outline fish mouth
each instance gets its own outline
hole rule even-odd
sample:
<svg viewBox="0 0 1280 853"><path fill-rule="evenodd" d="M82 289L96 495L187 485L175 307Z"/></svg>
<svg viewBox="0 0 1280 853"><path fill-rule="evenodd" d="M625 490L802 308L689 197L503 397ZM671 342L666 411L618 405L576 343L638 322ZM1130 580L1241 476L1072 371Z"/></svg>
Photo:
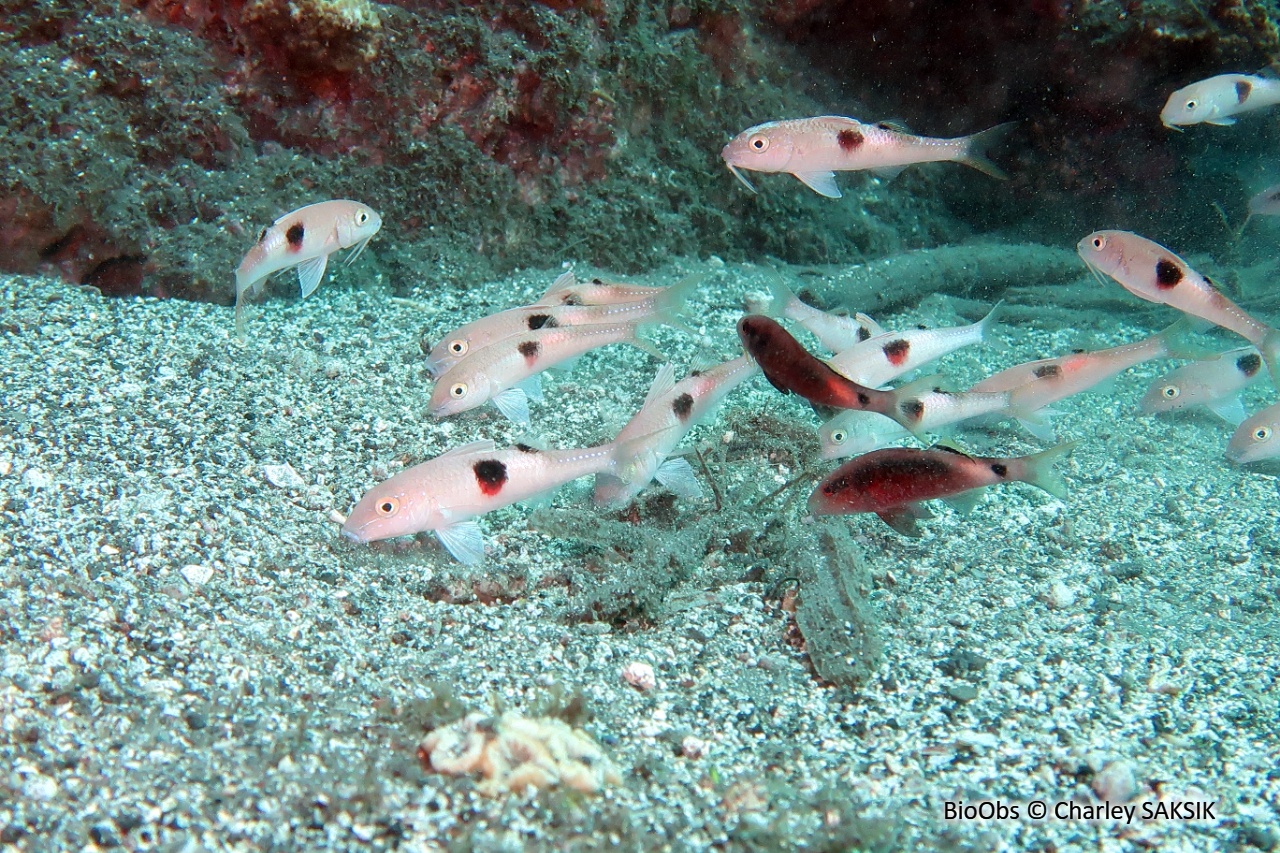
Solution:
<svg viewBox="0 0 1280 853"><path fill-rule="evenodd" d="M736 166L732 163L726 160L726 164L728 168L741 183L750 191L754 194L758 193L753 186Z"/></svg>

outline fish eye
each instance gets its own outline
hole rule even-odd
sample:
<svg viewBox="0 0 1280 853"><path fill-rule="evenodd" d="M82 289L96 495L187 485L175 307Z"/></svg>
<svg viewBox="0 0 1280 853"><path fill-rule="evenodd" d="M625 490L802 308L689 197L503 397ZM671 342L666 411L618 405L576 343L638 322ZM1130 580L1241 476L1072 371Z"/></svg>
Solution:
<svg viewBox="0 0 1280 853"><path fill-rule="evenodd" d="M1256 442L1266 442L1271 436L1272 431L1270 427L1263 426L1253 430L1252 436Z"/></svg>
<svg viewBox="0 0 1280 853"><path fill-rule="evenodd" d="M1175 399L1180 396L1180 389L1176 386L1171 385L1169 386L1165 386L1162 390L1162 395L1167 399Z"/></svg>
<svg viewBox="0 0 1280 853"><path fill-rule="evenodd" d="M365 224L369 220L369 216L367 211L362 210L357 213L356 218L357 224L361 225Z"/></svg>
<svg viewBox="0 0 1280 853"><path fill-rule="evenodd" d="M467 341L459 339L450 342L448 346L450 353L456 356L461 356L466 354L469 348Z"/></svg>
<svg viewBox="0 0 1280 853"><path fill-rule="evenodd" d="M1194 110L1198 105L1196 100L1192 99L1186 102L1185 108L1188 110Z"/></svg>
<svg viewBox="0 0 1280 853"><path fill-rule="evenodd" d="M1095 236L1092 241L1092 245L1095 250L1101 250L1106 246L1107 242L1105 237L1099 236Z"/></svg>
<svg viewBox="0 0 1280 853"><path fill-rule="evenodd" d="M389 497L378 502L375 506L375 511L378 516L385 518L393 516L397 513L400 507L399 500Z"/></svg>
<svg viewBox="0 0 1280 853"><path fill-rule="evenodd" d="M846 431L837 429L839 430L833 430L830 436L831 441L835 444L841 444L846 440L847 436Z"/></svg>
<svg viewBox="0 0 1280 853"><path fill-rule="evenodd" d="M467 383L456 383L450 389L450 395L455 399L461 399L467 395L469 390Z"/></svg>
<svg viewBox="0 0 1280 853"><path fill-rule="evenodd" d="M748 140L748 144L754 151L761 152L765 151L769 146L769 140L766 136L757 134L753 136Z"/></svg>

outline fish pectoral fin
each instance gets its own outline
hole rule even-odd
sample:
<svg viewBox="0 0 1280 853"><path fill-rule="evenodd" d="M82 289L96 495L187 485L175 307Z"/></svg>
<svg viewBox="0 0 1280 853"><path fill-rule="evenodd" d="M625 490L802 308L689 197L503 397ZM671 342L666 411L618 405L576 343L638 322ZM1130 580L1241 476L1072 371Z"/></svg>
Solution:
<svg viewBox="0 0 1280 853"><path fill-rule="evenodd" d="M1205 404L1213 413L1234 426L1237 426L1247 418L1247 413L1242 403L1241 397L1237 395L1233 397L1215 400L1209 402Z"/></svg>
<svg viewBox="0 0 1280 853"><path fill-rule="evenodd" d="M517 383L515 387L523 391L530 401L538 403L544 402L544 397L540 375L536 374Z"/></svg>
<svg viewBox="0 0 1280 853"><path fill-rule="evenodd" d="M680 498L695 499L702 497L702 488L689 462L684 457L672 457L664 461L655 472L654 479Z"/></svg>
<svg viewBox="0 0 1280 853"><path fill-rule="evenodd" d="M842 193L835 183L834 171L797 172L790 173L811 189L821 195L830 198L842 198Z"/></svg>
<svg viewBox="0 0 1280 853"><path fill-rule="evenodd" d="M525 391L517 386L505 390L492 398L492 402L499 411L509 419L518 424L525 426L530 425L529 398Z"/></svg>
<svg viewBox="0 0 1280 853"><path fill-rule="evenodd" d="M475 565L483 559L484 553L483 535L477 523L473 521L462 521L436 530L435 534L441 543L454 558L465 565Z"/></svg>
<svg viewBox="0 0 1280 853"><path fill-rule="evenodd" d="M920 538L924 535L917 523L918 520L933 518L932 513L922 505L917 503L876 513L885 523L901 535L913 538Z"/></svg>
<svg viewBox="0 0 1280 853"><path fill-rule="evenodd" d="M1058 414L1057 411L1046 407L1033 412L1024 413L1016 418L1019 424L1039 440L1048 443L1056 442L1056 435L1051 422L1052 417Z"/></svg>
<svg viewBox="0 0 1280 853"><path fill-rule="evenodd" d="M300 287L301 298L306 298L314 292L322 281L327 265L327 255L320 255L298 264L297 275Z"/></svg>

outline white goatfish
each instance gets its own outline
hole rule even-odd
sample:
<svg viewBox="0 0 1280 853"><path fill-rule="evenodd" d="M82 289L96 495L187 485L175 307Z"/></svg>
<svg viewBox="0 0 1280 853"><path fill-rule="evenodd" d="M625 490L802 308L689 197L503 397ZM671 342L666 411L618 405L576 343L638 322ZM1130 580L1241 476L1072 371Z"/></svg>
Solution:
<svg viewBox="0 0 1280 853"><path fill-rule="evenodd" d="M899 332L884 332L855 345L826 360L827 364L836 371L858 383L875 388L963 347L985 342L995 322L999 302L981 321L964 326L935 329L916 329Z"/></svg>
<svg viewBox="0 0 1280 853"><path fill-rule="evenodd" d="M619 432L616 441L625 451L619 451L615 469L595 474L594 502L598 505L617 505L627 503L655 479L680 497L695 498L701 496L701 488L688 462L682 457L668 458L685 435L701 420L717 409L727 394L760 369L754 360L745 355L700 371L695 370L678 382L674 382L674 368L668 363L660 369L641 409Z"/></svg>
<svg viewBox="0 0 1280 853"><path fill-rule="evenodd" d="M448 551L460 562L471 566L483 559L484 545L480 529L472 519L487 512L547 493L573 480L613 468L615 443L582 449L540 450L522 444L497 451L492 441L480 441L454 449L438 457L405 470L369 490L357 503L341 528L343 536L360 544L432 530Z"/></svg>
<svg viewBox="0 0 1280 853"><path fill-rule="evenodd" d="M1210 281L1165 247L1131 232L1104 230L1089 234L1078 243L1077 251L1091 271L1109 276L1130 292L1147 301L1164 304L1238 334L1257 347L1274 381L1280 388L1280 332L1254 318L1220 292Z"/></svg>
<svg viewBox="0 0 1280 853"><path fill-rule="evenodd" d="M1179 89L1170 94L1159 115L1164 127L1173 128L1204 123L1221 126L1234 125L1236 115L1275 105L1280 103L1280 80L1268 77L1232 73L1214 76Z"/></svg>
<svg viewBox="0 0 1280 853"><path fill-rule="evenodd" d="M378 213L366 205L351 200L331 200L302 207L277 219L272 225L261 232L255 245L245 256L236 272L236 335L243 336L247 301L259 295L267 279L275 272L296 266L302 298L313 293L322 280L329 256L342 249L356 247L345 263L350 264L359 256L369 241L380 229L382 221Z"/></svg>
<svg viewBox="0 0 1280 853"><path fill-rule="evenodd" d="M749 293L745 300L747 312L774 317L785 317L798 323L817 338L824 347L835 354L884 331L871 317L861 313L850 316L826 312L804 302L785 284L776 278L771 278L769 283L771 294L766 300Z"/></svg>
<svg viewBox="0 0 1280 853"><path fill-rule="evenodd" d="M471 353L498 342L523 334L545 328L625 323L675 323L675 316L682 309L690 294L706 276L693 275L670 287L643 287L645 295L633 300L592 303L580 302L537 304L510 309L471 322L445 335L428 355L427 368L432 376L440 376Z"/></svg>
<svg viewBox="0 0 1280 853"><path fill-rule="evenodd" d="M1225 352L1214 358L1198 360L1178 368L1151 383L1140 402L1141 411L1149 414L1175 411L1195 406L1204 406L1231 424L1238 425L1247 417L1241 401L1241 392L1264 377L1262 360L1256 348L1249 346Z"/></svg>
<svg viewBox="0 0 1280 853"><path fill-rule="evenodd" d="M577 279L574 272L570 270L560 275L549 288L533 305L606 305L634 301L652 297L667 288L660 286L648 286L606 281L596 278L584 282Z"/></svg>
<svg viewBox="0 0 1280 853"><path fill-rule="evenodd" d="M1240 424L1229 441L1226 455L1229 460L1238 464L1257 462L1280 457L1280 403L1276 403L1254 414Z"/></svg>
<svg viewBox="0 0 1280 853"><path fill-rule="evenodd" d="M538 374L594 349L614 343L629 343L665 361L664 356L639 335L638 326L632 322L594 325L543 328L505 339L475 351L445 371L438 379L429 402L429 412L436 417L444 417L474 409L490 401L508 418L523 425L529 422L528 400L542 397Z"/></svg>
<svg viewBox="0 0 1280 853"><path fill-rule="evenodd" d="M831 198L839 198L842 194L835 182L834 171L872 170L890 177L908 165L930 162L959 162L997 178L1008 177L985 156L985 150L1001 139L1014 124L1006 123L972 135L955 138L933 138L912 135L888 123L868 124L850 118L835 115L762 123L743 131L723 148L722 157L735 176L750 190L755 191L740 170L768 173L789 173L819 194Z"/></svg>

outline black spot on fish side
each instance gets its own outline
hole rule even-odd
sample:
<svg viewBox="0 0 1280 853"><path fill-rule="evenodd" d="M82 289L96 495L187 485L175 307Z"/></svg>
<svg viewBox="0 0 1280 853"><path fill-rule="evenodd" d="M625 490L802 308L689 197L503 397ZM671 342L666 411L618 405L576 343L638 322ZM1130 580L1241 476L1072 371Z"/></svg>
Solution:
<svg viewBox="0 0 1280 853"><path fill-rule="evenodd" d="M1237 81L1235 85L1235 90L1238 103L1243 104L1247 99L1251 93L1252 89L1252 84L1247 81Z"/></svg>
<svg viewBox="0 0 1280 853"><path fill-rule="evenodd" d="M520 452L530 454L539 453L538 449L530 445L522 443L517 443L513 446Z"/></svg>
<svg viewBox="0 0 1280 853"><path fill-rule="evenodd" d="M286 233L286 239L290 248L296 251L302 247L305 235L305 230L302 223L295 223L289 227Z"/></svg>
<svg viewBox="0 0 1280 853"><path fill-rule="evenodd" d="M1259 355L1255 353L1250 353L1240 357L1236 363L1237 368L1244 376L1249 377L1256 375L1262 365L1262 361Z"/></svg>
<svg viewBox="0 0 1280 853"><path fill-rule="evenodd" d="M868 407L870 404L870 396L864 392L858 392L857 398L859 405L864 408Z"/></svg>
<svg viewBox="0 0 1280 853"><path fill-rule="evenodd" d="M526 360L531 362L537 358L540 352L540 344L535 341L526 341L518 344L518 350Z"/></svg>
<svg viewBox="0 0 1280 853"><path fill-rule="evenodd" d="M672 404L672 409L674 413L681 422L687 421L692 411L694 401L691 395L687 393L683 393L676 398Z"/></svg>
<svg viewBox="0 0 1280 853"><path fill-rule="evenodd" d="M871 337L871 331L865 326L861 325L858 327L857 338L857 342L863 342Z"/></svg>
<svg viewBox="0 0 1280 853"><path fill-rule="evenodd" d="M1002 463L994 463L990 466L993 473L999 477L1004 478L1007 476L1008 470L1006 465Z"/></svg>
<svg viewBox="0 0 1280 853"><path fill-rule="evenodd" d="M864 138L863 134L858 131L850 129L846 129L837 132L837 142L839 146L843 151L850 152L855 150L863 144Z"/></svg>
<svg viewBox="0 0 1280 853"><path fill-rule="evenodd" d="M899 338L884 345L882 349L886 357L890 363L896 366L900 366L907 358L911 349L911 345L909 341L905 339Z"/></svg>
<svg viewBox="0 0 1280 853"><path fill-rule="evenodd" d="M905 401L900 405L900 411L907 417L913 421L919 421L922 417L924 413L925 407L923 402L917 399Z"/></svg>
<svg viewBox="0 0 1280 853"><path fill-rule="evenodd" d="M1036 379L1044 379L1057 378L1062 375L1062 368L1056 364L1047 364L1036 368L1033 372Z"/></svg>
<svg viewBox="0 0 1280 853"><path fill-rule="evenodd" d="M504 486L508 478L507 470L505 464L498 460L492 459L488 459L475 462L473 469L477 482L482 492L488 496L496 495Z"/></svg>
<svg viewBox="0 0 1280 853"><path fill-rule="evenodd" d="M1174 287L1183 279L1183 272L1177 264L1166 258L1161 258L1156 265L1156 282L1159 287L1165 289Z"/></svg>
<svg viewBox="0 0 1280 853"><path fill-rule="evenodd" d="M559 325L554 318L548 314L535 314L528 317L527 323L529 330L537 330L545 327L550 328L554 328Z"/></svg>

